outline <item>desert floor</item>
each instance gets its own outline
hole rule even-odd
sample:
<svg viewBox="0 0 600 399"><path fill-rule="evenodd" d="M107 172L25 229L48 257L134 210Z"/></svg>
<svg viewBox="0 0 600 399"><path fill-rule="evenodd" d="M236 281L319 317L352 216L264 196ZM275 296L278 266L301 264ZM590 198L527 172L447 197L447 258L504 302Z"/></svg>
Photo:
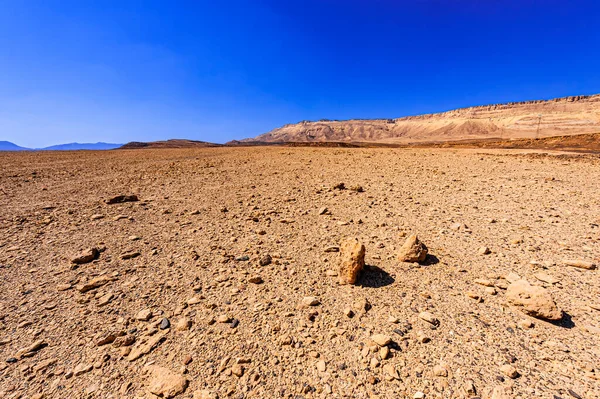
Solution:
<svg viewBox="0 0 600 399"><path fill-rule="evenodd" d="M279 147L0 154L0 398L154 398L156 394L181 398L585 398L600 398L600 271L566 266L564 260L600 263L600 157L431 149L355 149ZM506 302L506 286L519 277L545 288L564 313L562 320L552 323L531 317ZM338 285L338 246L345 237L357 237L366 247L366 266L356 285ZM397 262L395 253L412 231L430 248L424 265ZM101 251L94 261L76 265L71 260L92 247ZM137 194L140 201L106 204L112 196ZM380 333L393 341L381 348L371 338ZM418 316L426 310L440 322L431 324Z"/></svg>

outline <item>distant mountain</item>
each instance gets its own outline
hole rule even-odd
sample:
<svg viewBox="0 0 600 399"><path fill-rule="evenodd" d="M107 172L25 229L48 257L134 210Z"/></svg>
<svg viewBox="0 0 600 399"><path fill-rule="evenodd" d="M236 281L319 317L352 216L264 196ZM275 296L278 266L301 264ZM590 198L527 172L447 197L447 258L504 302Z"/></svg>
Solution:
<svg viewBox="0 0 600 399"><path fill-rule="evenodd" d="M0 151L42 151L73 150L107 150L119 148L123 144L117 144L100 142L96 143L71 143L55 145L47 147L34 149L30 148L21 147L13 143L6 141L0 141Z"/></svg>
<svg viewBox="0 0 600 399"><path fill-rule="evenodd" d="M221 145L202 141L198 141L183 139L169 139L171 140L148 142L131 142L124 145L119 149L143 149L150 148L148 149L181 148L217 147Z"/></svg>
<svg viewBox="0 0 600 399"><path fill-rule="evenodd" d="M39 149L40 150L107 150L119 148L123 144L106 143L102 142L96 143L71 143L55 145Z"/></svg>
<svg viewBox="0 0 600 399"><path fill-rule="evenodd" d="M30 150L30 149L23 147L21 147L13 143L6 141L0 141L0 151L21 151Z"/></svg>
<svg viewBox="0 0 600 399"><path fill-rule="evenodd" d="M469 140L540 138L546 137L596 133L600 131L600 94L565 97L549 100L539 100L469 107L440 113L405 117L393 119L377 119L371 120L357 119L340 121L336 120L304 121L299 123L286 125L252 139L240 140L245 145L256 143L282 143L299 142L303 143L340 142L354 143L359 142L399 144ZM228 144L240 146L240 141Z"/></svg>

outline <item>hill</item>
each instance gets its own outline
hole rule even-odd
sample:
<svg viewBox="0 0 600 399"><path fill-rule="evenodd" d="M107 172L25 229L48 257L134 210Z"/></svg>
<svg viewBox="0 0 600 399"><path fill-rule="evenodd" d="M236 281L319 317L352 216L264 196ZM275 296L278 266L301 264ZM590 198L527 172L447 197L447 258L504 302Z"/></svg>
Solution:
<svg viewBox="0 0 600 399"><path fill-rule="evenodd" d="M199 148L210 147L214 147L221 146L218 144L206 142L182 139L171 139L171 140L148 142L130 142L120 147L120 149L153 149L176 148L190 148L194 147Z"/></svg>
<svg viewBox="0 0 600 399"><path fill-rule="evenodd" d="M20 151L29 150L28 148L22 147L19 146L11 142L7 141L0 141L0 151Z"/></svg>
<svg viewBox="0 0 600 399"><path fill-rule="evenodd" d="M592 133L600 132L600 94L588 96L575 96L546 100L540 100L478 106L437 113L391 119L331 121L325 120L315 122L305 121L299 123L286 125L252 139L243 140L242 143L263 142L267 143L286 142L373 142L402 144L414 142L424 142L470 140L530 138Z"/></svg>
<svg viewBox="0 0 600 399"><path fill-rule="evenodd" d="M55 145L47 147L42 148L39 150L106 150L119 148L122 144L107 143L101 142L96 143L71 143Z"/></svg>

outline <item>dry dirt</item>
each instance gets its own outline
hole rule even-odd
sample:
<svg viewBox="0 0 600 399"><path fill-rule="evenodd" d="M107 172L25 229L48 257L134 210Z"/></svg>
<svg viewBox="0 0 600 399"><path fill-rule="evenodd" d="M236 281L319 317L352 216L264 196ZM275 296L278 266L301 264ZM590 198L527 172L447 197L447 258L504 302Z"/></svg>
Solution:
<svg viewBox="0 0 600 399"><path fill-rule="evenodd" d="M600 159L596 156L511 155L505 152L479 154L477 150L413 149L265 148L258 147L161 150L0 154L0 398L155 398L154 394L184 398L580 398L600 398L600 281L597 270L566 266L565 259L598 264L600 253ZM530 317L507 303L506 287L517 275L546 289L564 315L554 323ZM338 285L338 247L343 238L356 236L366 248L366 266L355 285ZM424 265L397 262L396 253L411 232L415 232L430 251ZM74 264L75 256L94 247L101 250L90 263ZM140 201L109 204L105 201L117 195L137 195Z"/></svg>

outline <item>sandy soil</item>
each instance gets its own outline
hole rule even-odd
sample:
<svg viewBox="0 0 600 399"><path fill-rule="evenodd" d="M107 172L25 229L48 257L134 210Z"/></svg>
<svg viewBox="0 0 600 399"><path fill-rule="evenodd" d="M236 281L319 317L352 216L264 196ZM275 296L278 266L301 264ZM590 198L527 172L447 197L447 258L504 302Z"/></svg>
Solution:
<svg viewBox="0 0 600 399"><path fill-rule="evenodd" d="M598 264L600 257L600 158L592 155L573 157L433 149L262 148L258 147L90 152L0 154L0 398L154 398L158 396L184 398L582 398L600 398L600 281L598 271L566 266L565 259ZM507 303L506 288L517 276L546 289L564 316L553 323L533 318ZM357 237L366 247L366 265L356 285L338 285L338 246L345 237ZM406 236L413 232L430 248L425 264L399 263L395 257ZM101 250L90 263L73 264L77 255L94 247ZM107 204L106 200L118 195L138 195L138 202ZM426 322L421 312L427 312L440 322ZM346 189L333 188L343 181Z"/></svg>

